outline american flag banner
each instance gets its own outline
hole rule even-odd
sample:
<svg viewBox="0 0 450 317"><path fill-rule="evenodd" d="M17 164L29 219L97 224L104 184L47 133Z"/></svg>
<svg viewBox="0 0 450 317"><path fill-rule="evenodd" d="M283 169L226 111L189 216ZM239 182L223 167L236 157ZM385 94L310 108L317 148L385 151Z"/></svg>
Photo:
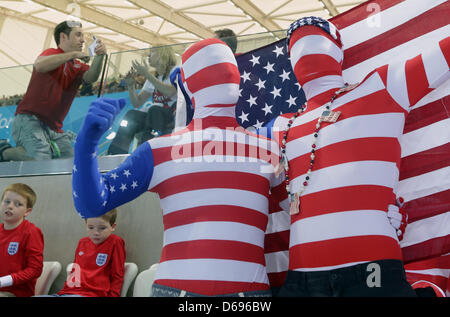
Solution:
<svg viewBox="0 0 450 317"><path fill-rule="evenodd" d="M236 106L236 120L245 128L253 127L257 129L261 128L272 119L283 113L288 113L297 111L305 102L305 97L300 85L297 81L293 72L288 56L284 38L276 42L236 57L241 75L240 92L240 97Z"/></svg>
<svg viewBox="0 0 450 317"><path fill-rule="evenodd" d="M408 225L403 239L400 243L408 279L411 283L421 279L431 281L449 294L450 252L450 115L450 81L446 81L415 104L407 117L401 142L402 156L397 194L405 199L404 207L408 215ZM405 61L420 54L429 47L450 35L449 17L450 13L450 2L446 0L371 0L329 20L340 30L344 51L343 74L345 81L351 84L359 82L375 68L397 61ZM236 109L236 118L242 126L259 128L281 113L296 111L305 101L303 92L296 80L289 62L284 41L282 40L237 57L241 75L241 94ZM266 261L271 285L275 287L282 285L288 267L289 219L288 212L277 210L274 204L266 233Z"/></svg>

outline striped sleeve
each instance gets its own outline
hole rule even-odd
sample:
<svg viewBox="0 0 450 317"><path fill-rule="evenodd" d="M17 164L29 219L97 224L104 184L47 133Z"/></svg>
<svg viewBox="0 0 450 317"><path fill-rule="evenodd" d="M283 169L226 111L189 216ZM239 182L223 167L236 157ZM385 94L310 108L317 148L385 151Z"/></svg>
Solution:
<svg viewBox="0 0 450 317"><path fill-rule="evenodd" d="M450 37L447 37L428 50L421 54L406 61L393 63L388 66L385 81L387 90L396 102L407 111L426 95L450 78L449 66L450 62Z"/></svg>

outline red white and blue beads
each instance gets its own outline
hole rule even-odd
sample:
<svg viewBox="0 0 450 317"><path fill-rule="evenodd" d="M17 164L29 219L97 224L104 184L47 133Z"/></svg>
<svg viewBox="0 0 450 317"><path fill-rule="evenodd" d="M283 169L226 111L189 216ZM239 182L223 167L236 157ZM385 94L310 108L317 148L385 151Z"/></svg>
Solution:
<svg viewBox="0 0 450 317"><path fill-rule="evenodd" d="M288 133L296 118L302 114L306 109L307 105L304 105L289 119L281 141L281 157L277 173L278 175L284 168L286 188L288 194L290 205L290 215L300 213L300 195L304 192L310 181L313 168L316 156L317 144L317 140L319 136L320 128L322 122L335 122L339 116L341 112L333 112L330 110L333 102L338 95L355 87L356 85L351 86L347 85L337 91L336 91L330 101L323 105L324 109L321 116L318 118L313 135L313 143L311 144L310 161L309 167L306 172L304 180L297 192L291 192L289 173L289 162L286 153L286 148Z"/></svg>

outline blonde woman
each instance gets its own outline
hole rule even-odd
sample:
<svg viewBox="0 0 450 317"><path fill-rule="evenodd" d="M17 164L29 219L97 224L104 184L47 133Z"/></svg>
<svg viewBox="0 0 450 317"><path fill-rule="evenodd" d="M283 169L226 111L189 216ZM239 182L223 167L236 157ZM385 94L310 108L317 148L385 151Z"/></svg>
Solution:
<svg viewBox="0 0 450 317"><path fill-rule="evenodd" d="M138 143L140 144L153 137L161 135L167 132L168 126L174 119L174 112L177 98L176 91L176 87L172 86L170 82L170 74L176 65L176 59L172 48L168 46L165 46L152 49L148 57L148 63L144 60L141 64L136 60L132 62L132 67L125 77L128 89L130 100L135 109L128 111L122 120L127 122L120 126L116 136L109 147L108 154L124 154L128 153L129 146L134 137L137 133L142 132L141 136ZM138 93L136 90L136 83L135 76L143 76L146 80L142 89ZM155 74L151 73L149 65L155 69ZM152 96L151 103L145 103Z"/></svg>

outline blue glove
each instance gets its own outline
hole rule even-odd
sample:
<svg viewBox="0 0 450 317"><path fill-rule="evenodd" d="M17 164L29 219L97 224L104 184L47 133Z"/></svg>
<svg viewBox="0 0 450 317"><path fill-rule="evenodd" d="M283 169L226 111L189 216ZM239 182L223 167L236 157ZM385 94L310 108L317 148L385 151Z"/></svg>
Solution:
<svg viewBox="0 0 450 317"><path fill-rule="evenodd" d="M117 168L104 175L100 174L96 155L98 142L102 135L109 129L118 113L125 107L125 99L113 99L101 98L92 102L79 133L74 148L74 161L72 177L73 197L75 207L78 213L84 218L98 217L114 208L134 199L147 190L152 176L154 167L152 150L148 142L143 144Z"/></svg>
<svg viewBox="0 0 450 317"><path fill-rule="evenodd" d="M112 125L116 116L119 114L126 104L126 100L122 98L120 99L100 98L92 102L84 121L79 133L83 137L88 136L91 141L98 143L101 137Z"/></svg>

